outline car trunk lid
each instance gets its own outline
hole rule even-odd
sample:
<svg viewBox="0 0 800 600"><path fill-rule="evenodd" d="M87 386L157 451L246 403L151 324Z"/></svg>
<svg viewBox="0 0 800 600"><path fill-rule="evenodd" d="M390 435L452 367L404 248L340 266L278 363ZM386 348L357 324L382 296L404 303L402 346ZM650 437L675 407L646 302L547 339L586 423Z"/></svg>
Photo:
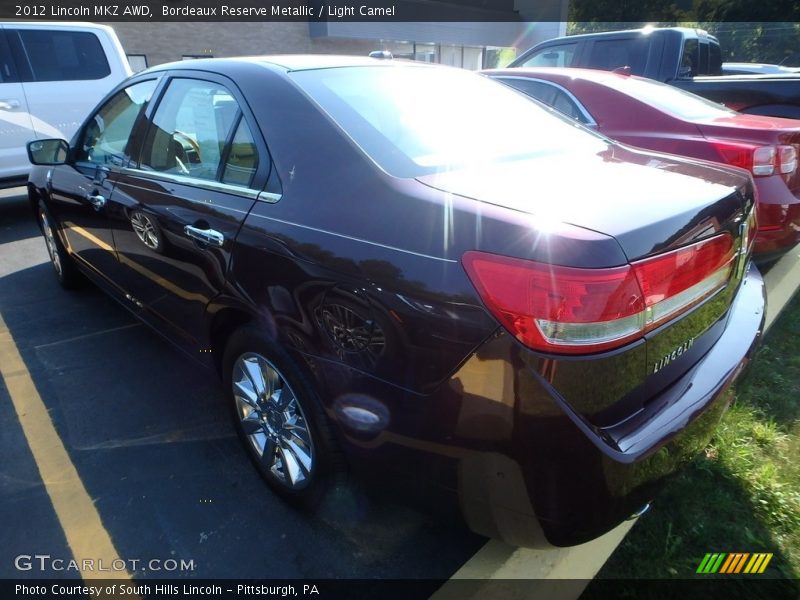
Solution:
<svg viewBox="0 0 800 600"><path fill-rule="evenodd" d="M566 223L615 237L630 262L679 247L723 231L739 218L744 208L744 191L748 179L728 168L610 145L606 151L596 154L560 154L528 160L506 162L478 169L447 171L418 177L419 181L440 190L534 215L536 223Z"/></svg>
<svg viewBox="0 0 800 600"><path fill-rule="evenodd" d="M633 270L727 236L730 241L728 267L720 283L706 294L700 293L664 320L643 328L639 337L628 335L620 348L604 342L584 352L537 347L528 334L533 323L550 325L536 315L519 317L519 297L540 298L531 304L541 303L547 294L535 296L536 280L531 278L534 293L514 293L514 278L505 289L487 290L476 273L474 253L465 254L465 267L491 313L522 343L548 357L540 366L533 366L564 399L595 428L610 427L642 411L650 400L676 381L705 355L724 331L726 314L740 285L751 247L753 195L752 180L741 171L697 161L674 159L670 156L636 151L612 145L607 153L578 161L566 160L565 156L502 164L484 170L443 172L418 178L426 184L441 190L533 215L530 227L545 229L553 222L564 222L611 236L620 244ZM525 256L517 256L491 273L489 279L505 268L524 269ZM555 253L548 264L571 266ZM684 268L685 260L675 259L676 270ZM681 294L668 292L663 295L668 300ZM551 277L559 277L559 268L553 268ZM570 305L582 310L582 300ZM608 381L609 386L598 386L597 381ZM551 330L560 334L558 322ZM582 165L576 176L575 164Z"/></svg>

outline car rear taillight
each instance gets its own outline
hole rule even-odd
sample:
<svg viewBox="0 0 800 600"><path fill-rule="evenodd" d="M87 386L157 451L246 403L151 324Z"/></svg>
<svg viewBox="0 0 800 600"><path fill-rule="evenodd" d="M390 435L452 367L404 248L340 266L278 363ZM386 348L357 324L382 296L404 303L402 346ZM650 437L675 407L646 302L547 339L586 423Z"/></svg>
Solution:
<svg viewBox="0 0 800 600"><path fill-rule="evenodd" d="M744 143L712 141L712 144L724 162L728 164L750 170L754 176L769 176L774 174L789 175L793 174L797 168L797 149L792 145L762 146Z"/></svg>
<svg viewBox="0 0 800 600"><path fill-rule="evenodd" d="M778 171L781 174L789 174L794 172L797 167L797 152L795 146L787 145L782 145L777 147Z"/></svg>
<svg viewBox="0 0 800 600"><path fill-rule="evenodd" d="M522 343L535 350L567 354L590 353L620 347L684 312L726 285L729 278L735 255L731 235L723 234L683 248L619 267L599 269L572 268L474 251L465 252L463 259L465 270L489 311Z"/></svg>

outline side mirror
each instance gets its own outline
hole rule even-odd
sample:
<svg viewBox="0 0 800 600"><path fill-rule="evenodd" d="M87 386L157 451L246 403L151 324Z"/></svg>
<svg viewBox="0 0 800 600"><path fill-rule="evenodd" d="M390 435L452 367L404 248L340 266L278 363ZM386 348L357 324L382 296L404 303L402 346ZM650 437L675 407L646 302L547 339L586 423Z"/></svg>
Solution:
<svg viewBox="0 0 800 600"><path fill-rule="evenodd" d="M27 145L27 150L29 161L35 165L43 165L48 166L65 164L69 150L69 145L64 139L43 139L31 141Z"/></svg>

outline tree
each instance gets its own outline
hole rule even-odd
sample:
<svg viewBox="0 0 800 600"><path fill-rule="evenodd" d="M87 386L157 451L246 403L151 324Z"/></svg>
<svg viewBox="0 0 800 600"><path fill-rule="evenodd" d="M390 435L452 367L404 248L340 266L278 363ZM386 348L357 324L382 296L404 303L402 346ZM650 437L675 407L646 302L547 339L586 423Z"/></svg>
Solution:
<svg viewBox="0 0 800 600"><path fill-rule="evenodd" d="M605 24L615 23L628 25L622 29L629 29L634 22L646 23L654 21L661 22L669 22L686 21L691 17L684 9L678 7L678 3L686 3L674 0L571 0L569 8L569 21L577 23L601 22Z"/></svg>
<svg viewBox="0 0 800 600"><path fill-rule="evenodd" d="M780 64L787 66L800 66L800 0L771 0L766 3L747 0L571 0L567 33L572 34L640 28L646 25L698 27L706 30L719 39L724 62L756 62Z"/></svg>
<svg viewBox="0 0 800 600"><path fill-rule="evenodd" d="M721 23L726 22L730 24L737 23L780 21L788 22L793 21L800 21L800 0L771 0L767 2L755 2L751 0L694 0L692 15L695 20Z"/></svg>

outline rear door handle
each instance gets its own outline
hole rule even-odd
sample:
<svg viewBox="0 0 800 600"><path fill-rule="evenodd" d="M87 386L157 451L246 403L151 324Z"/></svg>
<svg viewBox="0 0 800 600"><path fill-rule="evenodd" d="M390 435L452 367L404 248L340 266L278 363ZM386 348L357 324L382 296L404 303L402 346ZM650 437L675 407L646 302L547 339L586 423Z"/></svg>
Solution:
<svg viewBox="0 0 800 600"><path fill-rule="evenodd" d="M0 110L11 111L20 108L21 105L19 100L15 99L0 99Z"/></svg>
<svg viewBox="0 0 800 600"><path fill-rule="evenodd" d="M206 244L222 247L225 240L224 236L221 232L211 229L201 229L187 224L184 228L184 232L188 237Z"/></svg>

